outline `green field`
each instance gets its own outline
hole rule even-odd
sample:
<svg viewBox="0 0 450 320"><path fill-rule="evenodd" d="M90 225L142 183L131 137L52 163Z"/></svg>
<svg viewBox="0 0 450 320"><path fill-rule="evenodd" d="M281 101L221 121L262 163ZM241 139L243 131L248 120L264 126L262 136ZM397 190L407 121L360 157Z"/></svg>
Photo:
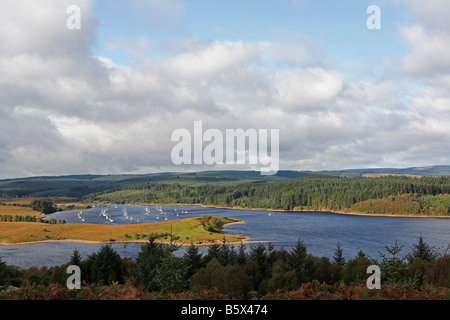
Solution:
<svg viewBox="0 0 450 320"><path fill-rule="evenodd" d="M168 242L172 239L174 243L188 245L192 244L201 245L206 245L216 243L221 243L225 240L228 244L246 240L245 236L224 234L217 230L211 231L204 228L202 221L202 217L197 217L157 223L151 223L127 225L72 224L50 224L31 222L0 222L0 243L7 244L23 243L41 241L69 240L82 241L105 242L116 242L120 241L125 242L146 242L151 235L161 242ZM214 217L223 224L240 222L235 219Z"/></svg>

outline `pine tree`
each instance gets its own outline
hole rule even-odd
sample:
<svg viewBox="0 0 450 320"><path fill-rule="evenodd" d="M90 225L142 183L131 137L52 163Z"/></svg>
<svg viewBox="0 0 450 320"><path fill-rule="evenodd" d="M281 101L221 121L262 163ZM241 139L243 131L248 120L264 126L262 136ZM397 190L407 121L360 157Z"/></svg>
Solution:
<svg viewBox="0 0 450 320"><path fill-rule="evenodd" d="M403 274L406 269L404 262L405 258L398 257L398 254L402 251L403 245L401 246L398 245L396 239L394 246L388 247L390 246L385 246L386 252L392 256L388 258L387 254L379 253L382 258L380 266L382 274L383 286L397 284L401 282Z"/></svg>
<svg viewBox="0 0 450 320"><path fill-rule="evenodd" d="M167 292L176 293L181 292L187 288L189 283L187 275L187 271L183 264L182 259L176 258L173 253L169 248L165 248L165 251L163 256L155 271L155 275L154 282L158 285L159 289L162 293L169 293Z"/></svg>
<svg viewBox="0 0 450 320"><path fill-rule="evenodd" d="M304 283L310 281L311 279L313 264L313 260L311 256L307 254L307 249L302 240L298 240L297 244L292 250L288 258L289 268L295 272L297 279L298 284Z"/></svg>
<svg viewBox="0 0 450 320"><path fill-rule="evenodd" d="M344 257L343 254L343 250L340 243L338 243L333 257L333 262L341 268L341 269L344 268L346 262Z"/></svg>
<svg viewBox="0 0 450 320"><path fill-rule="evenodd" d="M436 259L438 255L434 252L432 247L431 247L423 241L423 238L421 234L416 245L415 243L411 253L407 255L407 259L409 263L411 263L416 259L420 259L424 261L430 262Z"/></svg>
<svg viewBox="0 0 450 320"><path fill-rule="evenodd" d="M249 261L252 261L256 263L261 271L261 273L263 277L267 277L271 274L270 273L271 266L269 262L266 248L264 244L260 243L259 244L255 246L251 246L250 251L249 257Z"/></svg>
<svg viewBox="0 0 450 320"><path fill-rule="evenodd" d="M74 250L70 259L69 264L71 265L75 265L80 266L82 259L81 255L78 249L74 249Z"/></svg>
<svg viewBox="0 0 450 320"><path fill-rule="evenodd" d="M248 258L248 256L246 252L246 246L245 244L241 242L239 246L237 255L236 260L237 264L242 265L243 265L247 262Z"/></svg>
<svg viewBox="0 0 450 320"><path fill-rule="evenodd" d="M208 250L208 251L205 257L205 263L207 263L213 259L215 258L218 259L220 254L220 245L216 243L215 243L209 247Z"/></svg>
<svg viewBox="0 0 450 320"><path fill-rule="evenodd" d="M199 251L198 247L194 245L190 245L192 246L189 246L185 253L183 257L184 262L186 266L187 272L187 277L190 278L204 265L203 262L202 255Z"/></svg>
<svg viewBox="0 0 450 320"><path fill-rule="evenodd" d="M365 258L366 256L366 254L361 250L360 250L357 255L356 258Z"/></svg>
<svg viewBox="0 0 450 320"><path fill-rule="evenodd" d="M8 270L8 268L5 262L3 261L2 260L0 255L0 290L8 286L10 281L10 274Z"/></svg>
<svg viewBox="0 0 450 320"><path fill-rule="evenodd" d="M149 291L155 291L160 290L159 284L155 282L156 272L158 267L161 263L165 254L165 250L162 244L156 242L154 237L150 237L148 243L142 245L141 250L138 254L136 261L134 273L135 281L136 284L142 284Z"/></svg>
<svg viewBox="0 0 450 320"><path fill-rule="evenodd" d="M103 245L99 251L94 253L89 256L86 262L88 269L89 275L89 279L91 282L105 284L110 284L114 282L124 283L124 273L122 261L120 255L108 245Z"/></svg>

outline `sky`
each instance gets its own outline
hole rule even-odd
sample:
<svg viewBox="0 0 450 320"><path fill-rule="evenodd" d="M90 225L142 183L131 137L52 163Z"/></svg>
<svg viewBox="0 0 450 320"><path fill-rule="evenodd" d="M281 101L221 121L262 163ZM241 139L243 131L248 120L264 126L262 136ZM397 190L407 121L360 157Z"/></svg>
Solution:
<svg viewBox="0 0 450 320"><path fill-rule="evenodd" d="M406 167L450 164L450 19L450 7L447 0L323 0L319 1L301 0L228 0L1 0L0 8L0 179L50 175L143 173L227 169L255 169L250 165L174 164L170 154L176 144L170 137L177 128L193 132L194 121L201 121L204 129L211 128L225 133L227 129L279 130L279 170L328 170L357 168ZM380 29L369 29L366 22L371 17L366 8L376 4L380 9ZM74 16L66 9L74 5L80 9L79 28L67 28Z"/></svg>

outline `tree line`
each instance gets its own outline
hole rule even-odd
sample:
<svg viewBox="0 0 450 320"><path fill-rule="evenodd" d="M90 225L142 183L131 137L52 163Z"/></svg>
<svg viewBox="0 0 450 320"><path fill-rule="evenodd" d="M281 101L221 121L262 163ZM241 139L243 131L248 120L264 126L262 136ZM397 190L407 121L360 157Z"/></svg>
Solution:
<svg viewBox="0 0 450 320"><path fill-rule="evenodd" d="M225 297L243 299L261 298L269 294L289 292L306 284L317 283L329 285L342 285L351 286L365 284L367 277L367 266L375 264L381 268L382 286L395 286L417 290L428 290L432 288L450 288L450 255L439 253L420 237L410 253L401 257L402 247L396 243L385 247L385 252L380 252L381 261L367 256L360 251L357 256L347 261L344 257L342 247L337 244L333 257L316 257L309 253L301 239L291 250L276 249L270 244L244 245L234 246L224 243L210 246L206 254L202 254L196 246L190 246L180 258L174 254L180 247L158 243L151 236L149 241L143 245L136 259L123 258L109 245L105 245L83 260L79 251L75 249L66 265L38 269L34 267L24 270L9 266L0 260L0 287L5 288L9 286L26 287L56 283L65 286L67 278L66 270L69 265L80 266L83 284L103 286L126 285L147 292L156 292L161 295L179 294L185 292L196 294L203 292L217 292Z"/></svg>
<svg viewBox="0 0 450 320"><path fill-rule="evenodd" d="M63 219L58 219L58 220L53 218L48 220L46 220L40 217L37 217L29 215L22 216L18 215L0 215L0 222L34 222L50 224L65 224L67 220Z"/></svg>
<svg viewBox="0 0 450 320"><path fill-rule="evenodd" d="M38 218L34 216L28 215L21 216L19 215L0 215L0 222L34 222L38 221Z"/></svg>
<svg viewBox="0 0 450 320"><path fill-rule="evenodd" d="M417 207L417 212L445 215L450 214L450 177L423 177L419 178L404 176L390 176L371 178L330 177L307 177L282 181L223 182L205 183L150 182L101 193L92 194L85 197L85 201L101 201L115 203L175 203L217 205L230 207L234 206L250 208L262 208L278 210L350 210L354 207L358 209L366 210L363 205L355 205L372 199L397 200L400 207L407 206L405 213L413 206ZM400 195L408 195L411 205L396 197Z"/></svg>

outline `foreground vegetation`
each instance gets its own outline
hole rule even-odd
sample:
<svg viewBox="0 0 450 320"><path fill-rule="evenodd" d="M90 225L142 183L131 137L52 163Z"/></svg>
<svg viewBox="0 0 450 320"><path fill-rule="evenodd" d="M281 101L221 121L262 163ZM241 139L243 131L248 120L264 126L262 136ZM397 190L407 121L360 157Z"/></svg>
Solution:
<svg viewBox="0 0 450 320"><path fill-rule="evenodd" d="M140 252L135 260L121 258L108 244L103 246L84 260L76 249L65 265L40 268L19 269L0 261L0 287L4 288L0 295L0 299L78 299L82 300L141 299L199 299L203 300L224 299L259 299L264 300L315 299L404 299L437 300L450 299L450 257L445 253L438 253L420 238L410 253L402 256L402 247L396 243L380 253L381 260L376 260L361 253L346 262L339 244L332 259L312 256L300 239L292 250L274 250L272 245L251 245L248 249L243 245L236 247L223 243L211 246L205 255L199 253L198 247L190 246L182 257L177 257L173 254L179 248L175 245L163 245L150 238L148 242L142 245ZM68 265L78 265L81 269L83 285L80 290L69 290L66 286ZM382 288L370 290L366 287L367 267L373 264L380 266Z"/></svg>

